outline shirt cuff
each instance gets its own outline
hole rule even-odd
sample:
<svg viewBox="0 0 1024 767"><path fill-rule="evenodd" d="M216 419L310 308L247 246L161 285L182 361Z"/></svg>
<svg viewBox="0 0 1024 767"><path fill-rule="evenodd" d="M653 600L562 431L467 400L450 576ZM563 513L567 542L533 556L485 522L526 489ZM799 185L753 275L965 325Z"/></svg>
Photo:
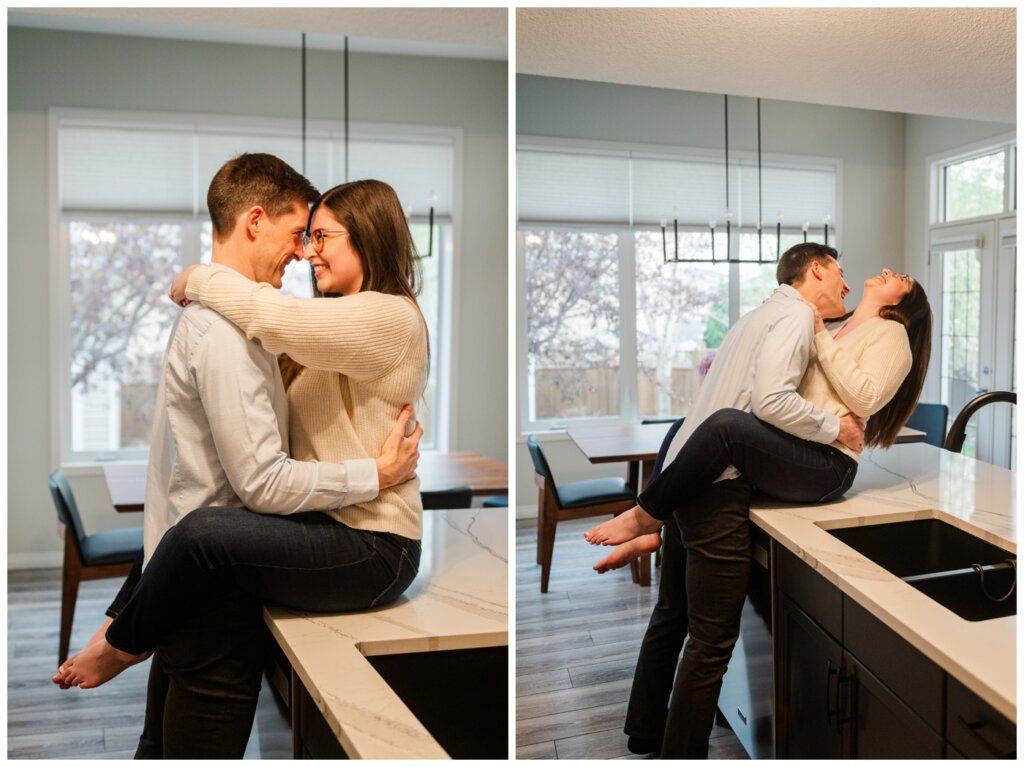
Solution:
<svg viewBox="0 0 1024 767"><path fill-rule="evenodd" d="M823 420L822 429L822 434L829 438L829 441L823 444L831 444L837 440L840 432L840 420L838 416L832 413L826 412Z"/></svg>
<svg viewBox="0 0 1024 767"><path fill-rule="evenodd" d="M372 458L347 460L342 463L348 469L348 491L345 498L345 505L351 505L370 501L376 498L380 491L376 461Z"/></svg>

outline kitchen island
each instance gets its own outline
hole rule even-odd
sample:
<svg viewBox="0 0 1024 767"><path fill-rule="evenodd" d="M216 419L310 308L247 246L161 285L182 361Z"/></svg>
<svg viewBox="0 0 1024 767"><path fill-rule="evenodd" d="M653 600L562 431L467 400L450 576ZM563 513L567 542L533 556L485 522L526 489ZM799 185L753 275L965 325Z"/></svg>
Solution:
<svg viewBox="0 0 1024 767"><path fill-rule="evenodd" d="M828 530L936 518L1016 556L1015 473L921 443L865 452L854 487L841 501L815 506L793 506L762 497L751 511L751 522L772 538L775 665L780 664L779 645L788 633L803 641L801 632L818 631L846 654L850 649L844 639L861 624L875 626L859 644L869 653L876 635L892 635L902 647L885 656L891 660L897 650L927 659L941 679L930 698L939 698L932 728L939 739L959 725L974 729L981 726L964 718L947 726L945 707L964 688L1014 726L1016 721L1016 614L979 621L967 621L838 539ZM829 659L822 697L829 725L839 731L860 704L855 694L843 705L841 686L853 674ZM808 586L808 604L821 599L820 615L800 604L789 612L801 614L810 627L778 630L790 594L783 594L784 583L797 584L789 591L794 594ZM787 683L775 668L775 687L785 692Z"/></svg>
<svg viewBox="0 0 1024 767"><path fill-rule="evenodd" d="M295 757L395 758L508 757L507 726L508 559L506 509L475 508L424 512L423 550L417 580L398 601L380 608L335 615L300 613L268 605L264 617L284 656L276 684L291 712Z"/></svg>

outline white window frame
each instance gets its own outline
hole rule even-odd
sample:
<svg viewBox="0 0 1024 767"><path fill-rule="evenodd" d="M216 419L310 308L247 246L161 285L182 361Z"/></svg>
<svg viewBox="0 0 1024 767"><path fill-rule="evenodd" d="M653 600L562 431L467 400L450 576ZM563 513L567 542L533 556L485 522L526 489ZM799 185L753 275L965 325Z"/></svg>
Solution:
<svg viewBox="0 0 1024 767"><path fill-rule="evenodd" d="M637 395L636 293L635 286L635 234L642 231L660 231L659 226L608 224L586 222L521 220L516 218L516 349L519 362L516 366L520 434L524 436L532 433L562 431L568 428L639 422ZM619 235L620 364L619 414L614 416L538 419L530 419L527 353L525 230L615 233ZM723 151L704 148L520 135L517 139L517 148L548 148L675 158L722 158L724 172L724 155ZM830 245L840 251L843 232L843 162L841 158L762 153L762 161L766 163L833 169L836 182L835 211L832 225L839 234L830 236ZM740 293L739 264L730 263L728 288L730 327L738 318ZM730 161L757 161L757 151L730 150ZM782 228L785 235L802 233L802 223L791 222ZM739 236L732 238L729 258L738 258ZM705 227L679 225L679 231L706 232ZM756 224L733 228L737 232L756 233ZM774 228L766 224L765 231L774 232ZM724 224L719 222L719 233Z"/></svg>
<svg viewBox="0 0 1024 767"><path fill-rule="evenodd" d="M294 136L298 130L294 119L189 113L174 113L53 107L48 110L48 226L50 326L51 464L86 474L95 473L101 465L113 462L137 463L148 458L148 448L127 448L115 452L71 450L70 324L70 274L67 229L62 220L59 198L59 126L62 120L108 121L117 124L189 124L218 125L227 129L279 131ZM459 127L367 122L351 122L351 133L449 139L453 145L452 216L435 216L435 224L450 225L452 258L442 260L439 274L438 321L440 339L431 337L431 364L437 375L437 412L433 414L436 438L432 451L446 452L456 428L458 387L453 371L458 369L458 354L452 341L460 314L454 298L460 294L458 263L462 256L463 166L463 129ZM194 249L188 237L183 237L183 262L199 262L199 230L206 219L199 215L196 200L192 216L179 216L182 223L195 230ZM153 214L124 213L83 214L82 220L101 217L105 220L142 221L155 219ZM307 121L309 134L337 132L337 125L327 120ZM433 258L440 257L446 244L443 233L434 243ZM428 223L425 214L410 217L412 223ZM160 221L173 222L174 216L161 214Z"/></svg>
<svg viewBox="0 0 1024 767"><path fill-rule="evenodd" d="M927 160L929 171L929 217L928 222L929 234L932 227L944 225L990 221L1014 212L1013 201L1013 191L1016 186L1016 167L1013 161L1013 149L1017 146L1016 133L1008 133L992 138L977 142L945 152L929 156ZM960 219L946 220L944 216L945 182L945 168L951 165L995 153L1004 150L1004 174L1003 207L1001 211L982 216Z"/></svg>

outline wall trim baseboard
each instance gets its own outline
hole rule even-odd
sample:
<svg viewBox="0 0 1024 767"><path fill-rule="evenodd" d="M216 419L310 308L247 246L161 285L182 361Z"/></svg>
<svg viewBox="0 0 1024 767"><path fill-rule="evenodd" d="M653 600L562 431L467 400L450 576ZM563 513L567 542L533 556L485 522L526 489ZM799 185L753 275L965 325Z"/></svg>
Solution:
<svg viewBox="0 0 1024 767"><path fill-rule="evenodd" d="M519 520L520 519L537 518L538 514L538 508L536 504L531 505L517 505L515 511L515 519Z"/></svg>
<svg viewBox="0 0 1024 767"><path fill-rule="evenodd" d="M56 551L50 552L38 552L14 554L8 554L7 561L7 571L21 570L62 568L63 564L63 553Z"/></svg>

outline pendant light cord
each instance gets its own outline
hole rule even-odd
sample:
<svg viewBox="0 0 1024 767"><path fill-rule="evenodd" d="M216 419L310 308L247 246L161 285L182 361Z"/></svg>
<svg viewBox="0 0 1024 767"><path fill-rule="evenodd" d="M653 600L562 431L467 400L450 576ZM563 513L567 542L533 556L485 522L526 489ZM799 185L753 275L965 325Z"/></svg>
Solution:
<svg viewBox="0 0 1024 767"><path fill-rule="evenodd" d="M345 179L346 183L350 180L349 165L349 39L347 34L344 39L344 133L345 155Z"/></svg>
<svg viewBox="0 0 1024 767"><path fill-rule="evenodd" d="M724 97L725 109L724 108L725 123L725 153L726 197L726 211L728 212L730 208L729 199L729 146L728 123L728 97L727 93Z"/></svg>
<svg viewBox="0 0 1024 767"><path fill-rule="evenodd" d="M759 206L758 210L759 216L759 232L763 227L762 185L762 162L761 139L761 99L757 98L757 129L758 151L758 190Z"/></svg>
<svg viewBox="0 0 1024 767"><path fill-rule="evenodd" d="M305 177L306 174L306 142L307 138L306 91L306 33L303 32L301 36L301 51L302 55L301 68L301 99L302 103L301 108L302 132L302 172Z"/></svg>

